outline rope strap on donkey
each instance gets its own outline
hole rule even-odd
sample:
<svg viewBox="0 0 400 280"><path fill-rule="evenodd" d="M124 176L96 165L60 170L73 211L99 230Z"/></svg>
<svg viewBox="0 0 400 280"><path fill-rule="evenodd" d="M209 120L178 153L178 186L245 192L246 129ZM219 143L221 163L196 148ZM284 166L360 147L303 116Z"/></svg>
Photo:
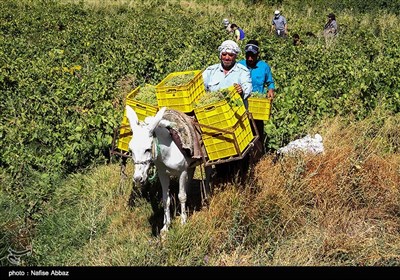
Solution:
<svg viewBox="0 0 400 280"><path fill-rule="evenodd" d="M154 164L153 162L152 162L149 169L149 175L148 179L149 183L153 184L157 179L157 169ZM161 152L160 146L158 141L157 137L153 137L152 155L153 159L155 159Z"/></svg>

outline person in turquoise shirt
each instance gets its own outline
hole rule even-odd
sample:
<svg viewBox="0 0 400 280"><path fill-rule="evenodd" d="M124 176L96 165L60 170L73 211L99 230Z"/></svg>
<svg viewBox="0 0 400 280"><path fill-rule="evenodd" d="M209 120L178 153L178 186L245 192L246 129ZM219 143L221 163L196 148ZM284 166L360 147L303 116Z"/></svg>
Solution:
<svg viewBox="0 0 400 280"><path fill-rule="evenodd" d="M259 44L257 40L249 40L245 47L245 55L246 59L241 59L238 63L247 67L250 72L250 74L252 81L252 93L261 93L266 95L266 98L273 100L275 93L275 85L274 80L272 74L271 68L268 63L258 58L260 51ZM255 120L255 123L260 136L260 143L262 144L261 148L263 154L265 151L265 142L264 120Z"/></svg>
<svg viewBox="0 0 400 280"><path fill-rule="evenodd" d="M218 47L220 62L206 68L202 74L205 88L206 91L214 92L234 85L236 89L241 96L246 109L248 108L248 102L247 98L252 94L252 82L249 71L245 65L237 63L236 58L241 51L237 43L232 40L226 40Z"/></svg>
<svg viewBox="0 0 400 280"><path fill-rule="evenodd" d="M266 93L266 89L268 90L267 97L273 99L274 97L275 87L274 80L272 74L271 68L268 63L264 61L259 59L259 54L260 50L259 48L259 44L257 40L249 40L245 47L245 55L246 59L243 59L237 62L247 67L250 72L252 83L252 92Z"/></svg>

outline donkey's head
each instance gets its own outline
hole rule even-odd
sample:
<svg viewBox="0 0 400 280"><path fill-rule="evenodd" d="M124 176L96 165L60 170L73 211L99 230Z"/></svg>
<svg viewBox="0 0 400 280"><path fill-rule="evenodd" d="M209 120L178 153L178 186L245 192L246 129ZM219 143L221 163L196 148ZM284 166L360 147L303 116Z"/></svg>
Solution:
<svg viewBox="0 0 400 280"><path fill-rule="evenodd" d="M128 104L126 107L126 115L129 121L133 136L129 144L129 150L131 151L135 169L133 178L136 184L142 185L147 179L147 174L151 163L155 160L157 151L155 140L154 131L160 122L163 116L166 109L165 107L159 110L155 116L151 118L147 118L147 122L146 123L139 121L136 113Z"/></svg>

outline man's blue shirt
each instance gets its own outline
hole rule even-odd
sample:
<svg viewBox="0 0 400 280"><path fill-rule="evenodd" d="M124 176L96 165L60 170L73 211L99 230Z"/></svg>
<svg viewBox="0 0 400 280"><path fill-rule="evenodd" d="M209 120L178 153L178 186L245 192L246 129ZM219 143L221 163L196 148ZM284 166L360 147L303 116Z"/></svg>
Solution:
<svg viewBox="0 0 400 280"><path fill-rule="evenodd" d="M257 92L264 93L266 92L265 87L266 86L268 90L271 89L275 89L274 81L272 75L271 69L269 65L264 61L262 60L258 60L254 69L247 66L245 58L241 60L238 63L247 67L250 72L250 74L252 82L252 92Z"/></svg>

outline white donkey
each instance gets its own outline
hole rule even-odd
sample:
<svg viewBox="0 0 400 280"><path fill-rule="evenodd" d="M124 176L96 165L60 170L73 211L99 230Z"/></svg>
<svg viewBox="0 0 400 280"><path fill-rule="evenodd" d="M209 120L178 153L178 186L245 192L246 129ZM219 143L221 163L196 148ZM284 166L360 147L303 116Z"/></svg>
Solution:
<svg viewBox="0 0 400 280"><path fill-rule="evenodd" d="M126 115L129 121L133 136L129 144L129 148L132 154L134 165L134 172L133 179L136 185L140 186L146 182L147 178L147 174L151 163L155 164L162 189L162 198L164 210L164 223L160 233L166 233L171 223L170 210L170 198L169 194L170 176L176 176L179 180L179 191L178 196L181 206L181 224L186 223L187 217L186 211L187 189L189 182L193 179L196 163L201 164L200 160L189 157L183 154L173 140L167 127L171 125L170 120L162 119L167 107L161 108L154 117L147 117L144 122L138 120L136 112L128 105L126 107ZM209 168L205 173L210 174ZM209 179L205 179L207 185ZM209 174L205 176L209 178Z"/></svg>

